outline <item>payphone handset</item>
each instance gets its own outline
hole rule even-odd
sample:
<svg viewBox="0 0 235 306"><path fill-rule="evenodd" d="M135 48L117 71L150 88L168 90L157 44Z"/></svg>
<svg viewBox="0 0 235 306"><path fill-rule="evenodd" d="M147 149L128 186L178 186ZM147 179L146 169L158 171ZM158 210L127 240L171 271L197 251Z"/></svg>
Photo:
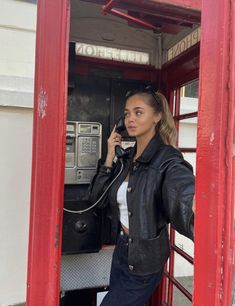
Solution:
<svg viewBox="0 0 235 306"><path fill-rule="evenodd" d="M125 121L124 122L124 117L120 117L117 122L116 125L115 131L118 133L120 133L126 130Z"/></svg>
<svg viewBox="0 0 235 306"><path fill-rule="evenodd" d="M122 117L120 117L117 122L116 124L115 133L116 131L119 135L120 134L124 131L126 130L125 124L124 122L124 118ZM127 153L121 146L117 145L115 148L115 153L117 157L118 158L122 158L126 156L127 154Z"/></svg>

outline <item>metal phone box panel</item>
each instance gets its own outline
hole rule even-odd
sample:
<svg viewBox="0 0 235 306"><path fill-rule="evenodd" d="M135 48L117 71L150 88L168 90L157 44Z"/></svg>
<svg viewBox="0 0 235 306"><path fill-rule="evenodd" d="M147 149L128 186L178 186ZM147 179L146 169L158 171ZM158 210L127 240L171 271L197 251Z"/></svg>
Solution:
<svg viewBox="0 0 235 306"><path fill-rule="evenodd" d="M65 184L89 184L91 181L96 171L96 167L98 160L101 156L102 130L102 125L97 122L88 122L68 121L66 127L66 152L65 175Z"/></svg>

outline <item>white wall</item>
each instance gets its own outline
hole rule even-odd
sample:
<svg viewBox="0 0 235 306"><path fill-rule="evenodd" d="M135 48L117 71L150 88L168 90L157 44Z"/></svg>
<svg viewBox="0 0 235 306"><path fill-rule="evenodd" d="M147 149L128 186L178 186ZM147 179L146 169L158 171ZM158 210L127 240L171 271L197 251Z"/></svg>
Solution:
<svg viewBox="0 0 235 306"><path fill-rule="evenodd" d="M26 77L33 78L34 74L34 61L35 39L36 17L36 6L35 4L14 0L0 0L0 39L1 43L0 54L0 74L2 75Z"/></svg>
<svg viewBox="0 0 235 306"><path fill-rule="evenodd" d="M34 69L34 65L36 16L36 4L13 0L0 0L0 39L1 43L0 54L0 154L0 205L1 209L0 220L0 239L1 243L0 254L0 305L10 305L26 301L26 294L27 255L29 220L30 190L32 146L32 136Z"/></svg>
<svg viewBox="0 0 235 306"><path fill-rule="evenodd" d="M1 205L0 224L0 239L1 243L0 254L0 305L25 301L26 285L27 257L29 214L30 190L31 167L32 127L32 109L10 108L0 107L0 143L2 144L0 147L0 201Z"/></svg>

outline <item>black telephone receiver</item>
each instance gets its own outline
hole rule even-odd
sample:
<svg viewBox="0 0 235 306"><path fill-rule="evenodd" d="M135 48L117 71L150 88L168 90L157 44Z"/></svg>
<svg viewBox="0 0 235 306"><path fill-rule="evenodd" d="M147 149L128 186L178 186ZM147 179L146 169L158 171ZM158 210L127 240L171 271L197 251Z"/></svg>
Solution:
<svg viewBox="0 0 235 306"><path fill-rule="evenodd" d="M119 133L119 134L124 131L126 130L124 119L124 117L120 117L117 122L116 125L116 127L115 132Z"/></svg>
<svg viewBox="0 0 235 306"><path fill-rule="evenodd" d="M124 131L126 130L125 124L124 122L124 118L122 117L120 117L117 122L116 125L115 132L119 133L119 134ZM118 158L123 158L126 154L127 156L127 153L121 146L117 145L115 148L115 153Z"/></svg>

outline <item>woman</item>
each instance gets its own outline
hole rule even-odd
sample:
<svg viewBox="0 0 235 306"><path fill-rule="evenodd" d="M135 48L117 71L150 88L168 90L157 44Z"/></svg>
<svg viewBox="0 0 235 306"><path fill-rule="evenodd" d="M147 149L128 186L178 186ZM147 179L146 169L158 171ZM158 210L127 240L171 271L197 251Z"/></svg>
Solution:
<svg viewBox="0 0 235 306"><path fill-rule="evenodd" d="M169 221L177 231L193 240L193 225L194 215L192 209L194 193L194 178L191 166L183 159L182 155L176 148L176 131L173 119L168 107L168 103L162 94L147 90L128 93L124 112L125 124L128 134L136 138L136 146L130 150L126 156L114 163L115 153L115 147L121 144L121 135L116 132L114 128L108 140L108 149L105 163L99 165L97 173L92 183L90 199L93 204L99 199L115 177L117 177L108 191L106 198L99 204L99 208L109 204L112 218L112 233L118 240L114 251L111 270L109 291L102 302L101 306L143 306L160 282L163 272L163 268L168 258L170 250L167 225Z"/></svg>

